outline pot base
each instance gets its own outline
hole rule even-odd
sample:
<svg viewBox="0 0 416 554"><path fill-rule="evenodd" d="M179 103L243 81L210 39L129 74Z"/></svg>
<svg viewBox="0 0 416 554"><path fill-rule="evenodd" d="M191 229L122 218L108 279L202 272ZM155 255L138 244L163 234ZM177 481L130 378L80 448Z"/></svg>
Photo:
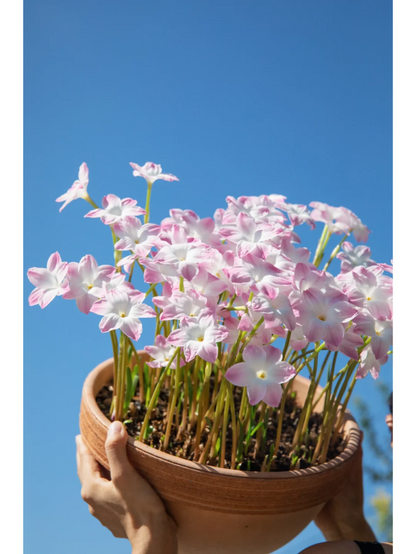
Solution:
<svg viewBox="0 0 416 554"><path fill-rule="evenodd" d="M285 515L281 514L254 515L240 514L226 514L192 508L192 518L189 517L189 507L173 502L165 501L166 509L178 525L178 554L269 554L288 543L304 529L315 517L323 507L324 503L308 509Z"/></svg>

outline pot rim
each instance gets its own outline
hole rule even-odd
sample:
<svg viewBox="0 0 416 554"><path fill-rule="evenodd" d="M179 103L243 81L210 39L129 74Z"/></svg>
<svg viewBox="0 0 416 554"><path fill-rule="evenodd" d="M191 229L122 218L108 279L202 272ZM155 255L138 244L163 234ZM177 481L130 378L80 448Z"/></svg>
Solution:
<svg viewBox="0 0 416 554"><path fill-rule="evenodd" d="M331 460L319 465L304 469L275 472L262 472L235 470L210 466L175 456L155 449L128 436L128 445L135 450L141 450L148 455L156 458L168 464L184 467L189 470L207 474L220 475L240 479L255 479L259 480L282 479L305 478L335 469L354 456L360 445L362 438L362 434L355 419L347 409L344 416L344 422L349 424L347 443L342 453ZM111 423L97 405L94 393L94 385L98 377L113 364L113 358L109 358L94 368L87 377L84 383L82 393L82 399L88 407L94 417L103 426L108 429ZM305 377L298 375L296 379L308 381ZM138 354L147 355L145 351L138 351Z"/></svg>

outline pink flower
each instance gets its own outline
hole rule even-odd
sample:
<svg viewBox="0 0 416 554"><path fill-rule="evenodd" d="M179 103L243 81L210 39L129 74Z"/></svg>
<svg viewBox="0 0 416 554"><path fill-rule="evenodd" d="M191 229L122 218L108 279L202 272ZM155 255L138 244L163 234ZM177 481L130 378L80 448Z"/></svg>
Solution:
<svg viewBox="0 0 416 554"><path fill-rule="evenodd" d="M154 304L163 310L160 319L162 321L189 318L197 317L202 311L207 309L207 299L192 288L185 293L179 291L172 294L169 298L163 297L154 297L153 300Z"/></svg>
<svg viewBox="0 0 416 554"><path fill-rule="evenodd" d="M47 268L40 268L34 267L29 269L27 275L31 283L36 287L29 296L29 306L39 304L42 309L46 307L55 297L63 295L67 291L67 286L64 280L67 273L67 262L62 262L59 253L57 252L48 257Z"/></svg>
<svg viewBox="0 0 416 554"><path fill-rule="evenodd" d="M176 347L183 347L186 363L198 356L208 362L214 363L218 355L218 348L217 343L226 340L228 333L224 326L218 324L212 315L201 312L197 318L182 321L180 329L173 331L168 338L168 342Z"/></svg>
<svg viewBox="0 0 416 554"><path fill-rule="evenodd" d="M143 257L139 259L141 264L146 268L144 272L144 279L145 283L158 283L163 282L178 275L178 273L175 267L164 263L159 263L153 259L149 257ZM135 254L124 259L123 262L127 262L130 257L133 262L136 256Z"/></svg>
<svg viewBox="0 0 416 554"><path fill-rule="evenodd" d="M81 312L88 314L94 302L103 295L103 285L111 280L115 272L115 268L108 265L104 265L99 267L95 259L90 255L86 255L81 259L79 263L71 262L68 266L68 270L67 277L70 290L64 294L64 299L75 299L77 306Z"/></svg>
<svg viewBox="0 0 416 554"><path fill-rule="evenodd" d="M204 268L209 272L210 276L213 276L223 282L224 288L216 294L218 294L224 290L234 293L234 288L228 276L228 270L235 265L235 256L233 252L229 250L220 253L217 249L213 248L211 252L210 258L201 262L198 276L202 273L200 269ZM211 293L203 292L210 297Z"/></svg>
<svg viewBox="0 0 416 554"><path fill-rule="evenodd" d="M102 297L105 297L110 290L116 290L124 292L128 294L134 290L134 286L130 282L126 281L126 275L121 273L115 273L108 282L103 282L102 293Z"/></svg>
<svg viewBox="0 0 416 554"><path fill-rule="evenodd" d="M171 359L176 349L176 348L168 343L166 338L162 335L158 335L155 340L154 346L145 346L144 349L153 359L154 361L148 363L149 366L155 368L166 367ZM170 367L177 369L177 356L172 363ZM180 362L180 366L183 366L185 363L181 357Z"/></svg>
<svg viewBox="0 0 416 554"><path fill-rule="evenodd" d="M338 218L339 224L344 224L347 229L347 234L352 233L357 242L367 242L369 235L370 231L353 212L346 208L340 208L341 212Z"/></svg>
<svg viewBox="0 0 416 554"><path fill-rule="evenodd" d="M327 342L326 341L326 346L329 350L334 351L338 351L342 353L348 357L348 358L358 360L358 355L357 348L363 345L363 340L358 333L358 328L354 325L345 330L343 338L341 342L338 346L334 346ZM355 318L354 321L355 324Z"/></svg>
<svg viewBox="0 0 416 554"><path fill-rule="evenodd" d="M81 198L86 199L88 198L87 187L89 182L88 175L89 177L89 172L87 164L85 162L80 165L78 176L78 180L74 181L73 185L69 188L67 192L56 199L56 202L64 202L64 204L59 208L60 213L69 203L76 199Z"/></svg>
<svg viewBox="0 0 416 554"><path fill-rule="evenodd" d="M345 242L341 245L343 252L339 253L336 257L341 260L341 269L342 273L348 272L355 268L360 266L367 267L375 265L374 261L370 259L371 255L371 251L370 248L362 245L355 247L349 242Z"/></svg>
<svg viewBox="0 0 416 554"><path fill-rule="evenodd" d="M259 294L252 299L252 306L253 310L263 315L265 322L265 329L274 328L283 323L289 330L294 330L296 326L296 320L289 299L283 294L279 294L278 288L275 292L277 295L271 298L263 294Z"/></svg>
<svg viewBox="0 0 416 554"><path fill-rule="evenodd" d="M157 180L161 179L167 181L180 181L177 177L171 174L163 174L161 166L152 162L148 162L142 167L135 163L129 163L133 169L133 175L142 177L146 180L148 184L153 184Z"/></svg>
<svg viewBox="0 0 416 554"><path fill-rule="evenodd" d="M102 222L107 225L111 225L123 219L127 216L138 216L147 213L144 209L138 206L136 208L137 201L130 198L126 198L122 200L118 197L112 194L109 194L104 197L102 203L103 205L103 209L96 209L89 212L84 217L93 218L100 217Z"/></svg>
<svg viewBox="0 0 416 554"><path fill-rule="evenodd" d="M281 351L277 348L270 346L261 347L249 345L245 349L243 353L244 362L239 363L229 368L225 375L228 381L237 386L246 387L250 404L254 406L261 401L272 407L278 407L280 403L282 392L281 384L286 382L293 378L296 374L295 368L285 361L281 361L282 356Z"/></svg>
<svg viewBox="0 0 416 554"><path fill-rule="evenodd" d="M380 360L386 356L392 344L393 338L393 322L390 320L376 320L371 314L364 309L361 313L358 314L354 321L356 325L356 332L371 337L371 347L376 360Z"/></svg>
<svg viewBox="0 0 416 554"><path fill-rule="evenodd" d="M342 207L333 207L321 202L311 202L309 205L315 209L311 212L311 216L315 221L319 221L328 225L329 232L332 234L340 234L344 233L348 235L352 232L355 238L359 242L366 242L370 232L368 229L355 214L346 208Z"/></svg>
<svg viewBox="0 0 416 554"><path fill-rule="evenodd" d="M304 291L301 297L301 301L296 307L299 312L299 320L302 325L305 337L312 342L323 340L338 348L344 337L344 327L342 324L350 321L356 316L357 310L347 302L343 300L345 298L342 292L332 288L328 288L325 292L311 288Z"/></svg>
<svg viewBox="0 0 416 554"><path fill-rule="evenodd" d="M217 248L221 248L221 238L215 230L215 221L211 218L200 219L194 211L188 210L173 209L169 212L171 217L163 219L161 226L164 231L169 231L174 224L178 225L184 228L188 237L192 237L197 239L210 246Z"/></svg>
<svg viewBox="0 0 416 554"><path fill-rule="evenodd" d="M231 244L235 244L237 255L242 258L251 253L259 257L264 257L272 248L265 243L276 236L276 229L271 225L265 223L259 224L248 214L242 212L236 217L235 227L225 227L220 230L220 234L226 238Z"/></svg>
<svg viewBox="0 0 416 554"><path fill-rule="evenodd" d="M292 242L289 237L282 237L281 242L281 253L287 258L294 263L307 263L309 259L310 255L310 251L304 247L300 247L296 248Z"/></svg>
<svg viewBox="0 0 416 554"><path fill-rule="evenodd" d="M250 344L262 346L271 342L273 334L284 337L286 335L285 331L280 324L274 327L270 327L266 328L266 324L264 321L258 328ZM243 313L238 325L238 329L249 333L264 315L260 312L253 311L252 302L247 302L248 313Z"/></svg>
<svg viewBox="0 0 416 554"><path fill-rule="evenodd" d="M374 318L379 320L386 319L392 319L392 298L393 294L392 287L392 279L382 275L383 268L376 266L372 266L368 268L359 267L352 270L351 274L353 281L349 286L347 284L346 292L350 301L354 304L369 311Z"/></svg>
<svg viewBox="0 0 416 554"><path fill-rule="evenodd" d="M282 202L280 203L276 203L276 205L280 210L286 211L292 225L294 226L298 226L306 222L313 230L316 227L315 222L312 218L308 209L306 205L292 204Z"/></svg>
<svg viewBox="0 0 416 554"><path fill-rule="evenodd" d="M276 201L277 195L272 195L270 196L264 195L257 196L242 196L236 199L230 195L226 199L228 204L228 208L224 214L224 218L223 221L224 225L235 225L236 217L241 213L248 215L258 223L269 221L283 223L285 219L284 215L276 208ZM278 197L281 201L286 197Z"/></svg>
<svg viewBox="0 0 416 554"><path fill-rule="evenodd" d="M186 234L184 229L177 225L173 225L172 244L163 246L156 255L153 261L164 266L168 266L176 271L176 275L180 275L190 282L197 274L199 269L199 262L200 262L210 257L209 247L196 242L187 242Z"/></svg>
<svg viewBox="0 0 416 554"><path fill-rule="evenodd" d="M142 325L138 318L142 318L155 317L156 315L152 308L142 303L145 298L145 294L135 290L129 294L118 290L110 290L104 299L99 300L94 303L90 311L97 314L105 316L101 320L99 326L102 333L119 329L126 335L135 341L139 340L142 333Z"/></svg>
<svg viewBox="0 0 416 554"><path fill-rule="evenodd" d="M138 218L130 216L126 216L123 220L117 222L114 226L114 233L121 239L114 245L114 249L123 251L130 250L139 256L147 256L154 245L160 228L158 225L150 224L142 224Z"/></svg>
<svg viewBox="0 0 416 554"><path fill-rule="evenodd" d="M339 222L338 219L341 216L342 212L340 207L334 207L324 203L315 201L309 204L313 209L311 213L312 219L317 222L321 222L325 223L328 227L329 232L332 234L341 234L343 233L348 234L348 225Z"/></svg>
<svg viewBox="0 0 416 554"><path fill-rule="evenodd" d="M356 378L360 379L365 378L369 371L371 375L375 380L379 377L380 367L385 364L388 360L388 355L379 360L376 359L370 345L362 351L360 359L360 364L358 369Z"/></svg>
<svg viewBox="0 0 416 554"><path fill-rule="evenodd" d="M185 292L188 287L194 288L195 290L209 298L209 302L212 302L212 299L220 294L227 289L227 285L224 279L215 277L210 273L202 267L204 263L204 261L197 265L199 268L198 273L189 283L185 282ZM217 297L214 302L217 303ZM212 252L216 252L215 250Z"/></svg>
<svg viewBox="0 0 416 554"><path fill-rule="evenodd" d="M309 342L304 336L303 329L301 325L297 324L296 328L292 331L290 340L289 344L292 349L298 352L307 346Z"/></svg>
<svg viewBox="0 0 416 554"><path fill-rule="evenodd" d="M271 264L251 254L247 254L243 259L240 266L231 267L228 271L229 277L237 293L240 294L249 290L255 292L259 291L267 295L272 298L276 296L278 292L278 287L283 284L290 286L291 282L281 271Z"/></svg>

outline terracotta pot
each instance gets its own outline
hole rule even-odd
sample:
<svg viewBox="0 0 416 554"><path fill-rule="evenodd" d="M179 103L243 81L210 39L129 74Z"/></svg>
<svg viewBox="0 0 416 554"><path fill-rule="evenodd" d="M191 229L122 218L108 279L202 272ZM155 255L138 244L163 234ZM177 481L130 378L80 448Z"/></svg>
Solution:
<svg viewBox="0 0 416 554"><path fill-rule="evenodd" d="M343 453L332 460L316 467L295 471L264 473L215 468L179 458L156 450L129 437L127 448L129 459L138 472L151 484L164 501L166 508L178 525L179 554L268 554L290 541L310 523L328 500L338 493L346 482L347 476L361 440L361 435L357 423L347 410L345 417L345 430L347 445ZM97 406L95 398L100 389L112 380L112 358L100 364L88 375L83 388L80 418L80 427L83 439L98 461L109 470L104 445L110 422ZM309 384L307 379L297 376L293 385L300 403L304 402Z"/></svg>

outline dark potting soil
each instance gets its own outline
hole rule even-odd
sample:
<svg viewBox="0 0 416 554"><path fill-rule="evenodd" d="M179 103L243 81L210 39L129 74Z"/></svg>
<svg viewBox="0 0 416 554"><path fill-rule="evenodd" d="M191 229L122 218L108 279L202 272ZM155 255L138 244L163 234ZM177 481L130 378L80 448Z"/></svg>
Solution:
<svg viewBox="0 0 416 554"><path fill-rule="evenodd" d="M278 452L270 466L269 471L286 471L290 470L292 456L292 443L302 410L296 404L296 398L288 395L285 406L280 444ZM270 446L275 443L277 430L277 411L274 411L273 417L269 419L266 435L262 434L259 451L256 445L256 432L254 434L238 468L245 471L261 471L266 456L270 451ZM161 389L159 401L152 413L149 424L152 431L143 443L162 451L166 427L169 389ZM194 461L193 456L193 446L195 439L195 432L180 428L177 423L175 411L170 438L169 445L165 452L175 456ZM298 459L295 469L302 469L312 467L310 461L322 429L322 416L314 412L310 417L307 436L297 455ZM146 407L140 403L139 396L134 396L130 406L125 426L128 433L131 437L138 438L146 412ZM109 385L102 388L96 397L97 403L102 412L110 419L110 409L113 387ZM327 460L333 459L344 450L344 441L340 436L328 450ZM225 468L230 468L232 437L231 423L229 423L226 445ZM209 431L208 423L201 434L199 453L200 455L206 444ZM234 396L236 410L238 410L241 400L241 392L236 389ZM208 457L206 464L218 466L218 458L211 461ZM179 424L182 415L180 413Z"/></svg>

